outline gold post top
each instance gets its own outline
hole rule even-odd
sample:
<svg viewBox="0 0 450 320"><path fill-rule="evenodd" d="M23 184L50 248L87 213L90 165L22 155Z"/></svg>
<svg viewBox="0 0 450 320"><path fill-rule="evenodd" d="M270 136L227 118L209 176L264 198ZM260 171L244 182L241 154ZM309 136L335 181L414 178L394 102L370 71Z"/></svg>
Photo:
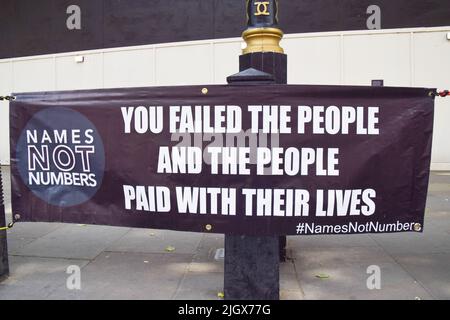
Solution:
<svg viewBox="0 0 450 320"><path fill-rule="evenodd" d="M247 22L248 28L243 32L242 36L247 45L247 47L243 50L243 54L259 52L269 52L284 53L284 50L280 47L280 42L283 36L283 32L278 27L278 0L246 0L247 8Z"/></svg>
<svg viewBox="0 0 450 320"><path fill-rule="evenodd" d="M242 36L248 46L243 50L243 54L258 52L269 52L284 53L284 49L280 46L280 42L283 36L283 32L277 28L257 28L253 29L249 29L243 32Z"/></svg>

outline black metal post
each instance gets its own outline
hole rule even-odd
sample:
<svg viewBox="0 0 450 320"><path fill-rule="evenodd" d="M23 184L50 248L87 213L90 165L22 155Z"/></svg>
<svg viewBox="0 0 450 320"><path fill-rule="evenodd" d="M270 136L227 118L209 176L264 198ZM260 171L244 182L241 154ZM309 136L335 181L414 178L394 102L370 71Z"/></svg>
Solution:
<svg viewBox="0 0 450 320"><path fill-rule="evenodd" d="M0 281L7 277L9 273L8 255L7 246L7 230L0 230ZM6 227L6 222L5 211L3 199L3 191L2 178L1 167L0 170L0 227Z"/></svg>
<svg viewBox="0 0 450 320"><path fill-rule="evenodd" d="M224 286L225 299L230 300L279 300L279 240L277 236L269 237L258 237L227 235L225 237L225 263ZM251 68L250 68L227 78L228 83L234 85L251 85L275 83L273 75Z"/></svg>
<svg viewBox="0 0 450 320"><path fill-rule="evenodd" d="M286 260L286 236L257 237L225 235L225 274L224 283L225 299L230 300L279 300L279 263ZM239 59L239 68L241 72L227 79L230 84L237 84L241 83L252 84L263 83L270 80L274 83L287 84L287 58L279 44L283 34L278 27L278 0L262 1L248 0L247 5L248 29L243 33L243 37L248 45Z"/></svg>
<svg viewBox="0 0 450 320"><path fill-rule="evenodd" d="M248 68L252 68L274 75L275 83L280 84L287 84L287 55L282 53L272 52L254 52L246 54L240 56L239 66L241 71ZM279 241L279 258L281 262L286 261L286 250L287 240L286 236L280 236Z"/></svg>

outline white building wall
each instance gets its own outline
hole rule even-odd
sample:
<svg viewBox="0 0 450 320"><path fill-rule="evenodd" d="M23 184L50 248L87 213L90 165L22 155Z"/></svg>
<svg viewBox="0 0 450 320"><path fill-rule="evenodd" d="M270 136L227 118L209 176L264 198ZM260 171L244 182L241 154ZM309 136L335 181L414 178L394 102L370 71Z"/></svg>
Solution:
<svg viewBox="0 0 450 320"><path fill-rule="evenodd" d="M240 38L225 39L107 49L0 60L0 96L16 92L147 86L211 84L224 84L228 75L238 72L238 58L243 44ZM281 44L288 55L288 83L293 84L370 85L372 79L383 79L386 86L406 86L450 88L450 41L446 38L450 31L450 27L431 28L294 34L286 35ZM432 169L439 170L450 170L450 146L448 142L450 135L450 99L437 99L436 106ZM9 139L8 106L7 102L0 102L0 164L9 164ZM84 56L84 63L76 63L74 58L78 55Z"/></svg>

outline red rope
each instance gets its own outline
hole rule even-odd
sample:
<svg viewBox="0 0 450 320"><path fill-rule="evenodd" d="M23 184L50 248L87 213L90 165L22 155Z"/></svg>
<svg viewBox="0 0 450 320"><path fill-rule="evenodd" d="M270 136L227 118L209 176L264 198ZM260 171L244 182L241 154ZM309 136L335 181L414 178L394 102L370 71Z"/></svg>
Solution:
<svg viewBox="0 0 450 320"><path fill-rule="evenodd" d="M445 97L450 96L450 91L448 90L443 90L445 91L438 92L438 95L441 97Z"/></svg>

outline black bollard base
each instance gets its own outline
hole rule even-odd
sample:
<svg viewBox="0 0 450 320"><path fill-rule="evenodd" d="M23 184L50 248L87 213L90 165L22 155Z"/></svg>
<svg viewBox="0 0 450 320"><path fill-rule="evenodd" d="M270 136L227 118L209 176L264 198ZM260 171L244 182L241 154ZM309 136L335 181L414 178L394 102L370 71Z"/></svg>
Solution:
<svg viewBox="0 0 450 320"><path fill-rule="evenodd" d="M225 263L224 292L226 300L279 300L279 237L260 237L238 236L227 235L225 238Z"/></svg>
<svg viewBox="0 0 450 320"><path fill-rule="evenodd" d="M279 300L279 280L280 250L280 236L262 237L241 236L231 235L225 235L225 263L224 286L225 299L230 300ZM249 67L238 73L227 78L229 85L264 84L275 84L275 76Z"/></svg>
<svg viewBox="0 0 450 320"><path fill-rule="evenodd" d="M272 75L275 83L280 84L287 84L287 56L288 55L274 52L257 52L241 55L239 59L241 71L249 68L253 68L264 72ZM279 258L281 262L285 262L287 259L287 250L286 252L287 241L286 236L280 236L279 241Z"/></svg>
<svg viewBox="0 0 450 320"><path fill-rule="evenodd" d="M279 271L280 261L284 262L286 258L286 236L257 237L225 235L225 263L224 286L225 299L230 300L279 300ZM270 52L259 52L240 55L240 72L227 78L228 83L232 85L261 84L285 84L287 80L287 58L285 54Z"/></svg>

